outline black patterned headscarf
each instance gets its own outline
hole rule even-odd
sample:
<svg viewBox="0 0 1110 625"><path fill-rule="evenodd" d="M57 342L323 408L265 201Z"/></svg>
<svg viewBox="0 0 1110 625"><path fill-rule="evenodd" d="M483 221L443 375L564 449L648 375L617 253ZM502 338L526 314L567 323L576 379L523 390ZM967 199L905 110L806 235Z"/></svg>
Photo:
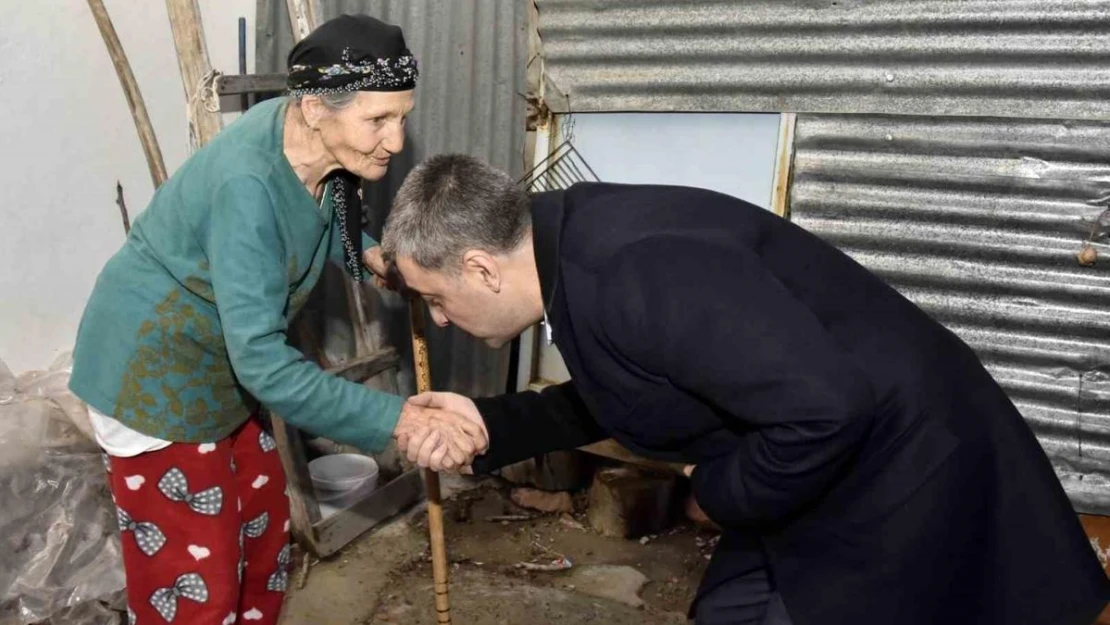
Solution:
<svg viewBox="0 0 1110 625"><path fill-rule="evenodd" d="M288 88L290 96L321 95L359 91L405 91L414 89L418 75L417 62L406 46L401 28L366 15L342 15L321 25L295 46L288 57ZM361 223L362 219L362 204L358 192L360 180L347 171L339 171L331 178L333 202L344 249L346 269L357 280L363 280Z"/></svg>

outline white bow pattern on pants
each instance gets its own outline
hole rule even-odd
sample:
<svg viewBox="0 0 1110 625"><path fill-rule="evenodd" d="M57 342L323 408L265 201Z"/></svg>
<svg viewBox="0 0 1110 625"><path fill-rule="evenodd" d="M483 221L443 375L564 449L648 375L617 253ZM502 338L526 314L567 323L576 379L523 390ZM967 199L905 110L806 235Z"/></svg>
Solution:
<svg viewBox="0 0 1110 625"><path fill-rule="evenodd" d="M176 502L184 502L195 512L209 516L215 516L219 514L222 508L223 496L222 490L218 485L194 494L189 492L188 482L183 472L175 467L169 469L158 482L158 489L170 500Z"/></svg>
<svg viewBox="0 0 1110 625"><path fill-rule="evenodd" d="M253 539L256 539L262 536L268 526L268 512L262 512L259 516L243 525L242 530L245 535Z"/></svg>
<svg viewBox="0 0 1110 625"><path fill-rule="evenodd" d="M284 545L279 554L277 560L278 568L269 578L267 584L267 590L275 592L286 592L288 585L288 569L291 559L291 545Z"/></svg>
<svg viewBox="0 0 1110 625"><path fill-rule="evenodd" d="M172 587L158 589L153 592L150 598L150 603L167 622L172 622L176 615L179 597L183 597L202 604L207 602L209 597L207 586L199 574L193 573L189 573L179 576Z"/></svg>
<svg viewBox="0 0 1110 625"><path fill-rule="evenodd" d="M154 556L165 544L167 539L158 526L149 522L137 522L124 510L117 506L118 525L121 533L130 531L134 534L137 546L148 557Z"/></svg>
<svg viewBox="0 0 1110 625"><path fill-rule="evenodd" d="M263 512L259 516L252 520L241 525L239 536L239 544L240 556L238 566L238 573L239 579L241 582L245 564L245 556L244 541L245 537L256 539L261 537L268 527L269 516L267 512Z"/></svg>
<svg viewBox="0 0 1110 625"><path fill-rule="evenodd" d="M259 444L262 451L267 453L276 449L276 441L269 433L262 431L259 435Z"/></svg>

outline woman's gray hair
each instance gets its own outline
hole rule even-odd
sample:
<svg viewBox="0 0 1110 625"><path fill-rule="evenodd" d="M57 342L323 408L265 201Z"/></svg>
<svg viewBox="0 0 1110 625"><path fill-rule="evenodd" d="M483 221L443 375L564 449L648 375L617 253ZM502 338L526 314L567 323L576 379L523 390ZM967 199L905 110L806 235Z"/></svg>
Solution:
<svg viewBox="0 0 1110 625"><path fill-rule="evenodd" d="M462 255L468 250L480 249L493 254L504 254L515 250L523 241L531 226L530 202L526 193L508 174L470 156L449 154L431 157L412 170L398 191L385 225L382 240L383 253L388 258L407 256L423 268L455 275L461 270Z"/></svg>
<svg viewBox="0 0 1110 625"><path fill-rule="evenodd" d="M327 93L314 96L319 98L327 109L333 111L337 111L345 108L353 103L357 97L358 91L350 91L348 92ZM299 96L295 98L296 105L300 105L305 96Z"/></svg>

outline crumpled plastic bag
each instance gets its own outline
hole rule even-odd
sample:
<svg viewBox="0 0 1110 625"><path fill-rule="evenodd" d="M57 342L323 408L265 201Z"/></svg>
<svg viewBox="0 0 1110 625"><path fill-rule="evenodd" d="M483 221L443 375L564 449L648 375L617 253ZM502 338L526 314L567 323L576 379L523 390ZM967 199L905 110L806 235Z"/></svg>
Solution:
<svg viewBox="0 0 1110 625"><path fill-rule="evenodd" d="M88 427L87 409L66 390L70 367L68 357L61 358L46 372L32 372L15 378L0 360L0 502L0 625L28 625L41 622L59 625L117 625L124 605L124 578L115 510L106 481L102 455L81 426Z"/></svg>

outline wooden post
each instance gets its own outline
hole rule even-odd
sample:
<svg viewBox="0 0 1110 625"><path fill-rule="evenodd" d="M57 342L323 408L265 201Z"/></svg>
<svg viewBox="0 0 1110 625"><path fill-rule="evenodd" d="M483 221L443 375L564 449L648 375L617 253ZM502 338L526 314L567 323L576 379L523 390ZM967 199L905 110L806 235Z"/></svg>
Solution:
<svg viewBox="0 0 1110 625"><path fill-rule="evenodd" d="M186 97L191 147L198 148L208 143L218 134L222 127L214 78L207 51L199 8L197 0L166 0L170 23L179 62ZM215 100L215 107L209 108L209 99Z"/></svg>
<svg viewBox="0 0 1110 625"><path fill-rule="evenodd" d="M774 177L774 184L772 192L771 207L773 212L780 217L789 218L789 203L790 187L793 174L794 152L794 140L796 121L796 113L785 112L781 114L778 144L776 154Z"/></svg>
<svg viewBox="0 0 1110 625"><path fill-rule="evenodd" d="M316 0L286 0L295 42L298 42L309 34L322 20L321 8Z"/></svg>
<svg viewBox="0 0 1110 625"><path fill-rule="evenodd" d="M154 188L157 189L168 177L162 154L156 137L141 93L124 50L102 0L87 0L89 6L109 53L134 120L142 148L148 164ZM126 223L127 217L125 212L124 217Z"/></svg>
<svg viewBox="0 0 1110 625"><path fill-rule="evenodd" d="M435 471L424 470L426 496L428 505L429 535L433 567L433 574L437 623L447 625L451 623L449 607L448 582L448 568L439 477ZM430 367L421 300L417 297L409 297L409 306L413 345L414 369L417 394L431 391Z"/></svg>

